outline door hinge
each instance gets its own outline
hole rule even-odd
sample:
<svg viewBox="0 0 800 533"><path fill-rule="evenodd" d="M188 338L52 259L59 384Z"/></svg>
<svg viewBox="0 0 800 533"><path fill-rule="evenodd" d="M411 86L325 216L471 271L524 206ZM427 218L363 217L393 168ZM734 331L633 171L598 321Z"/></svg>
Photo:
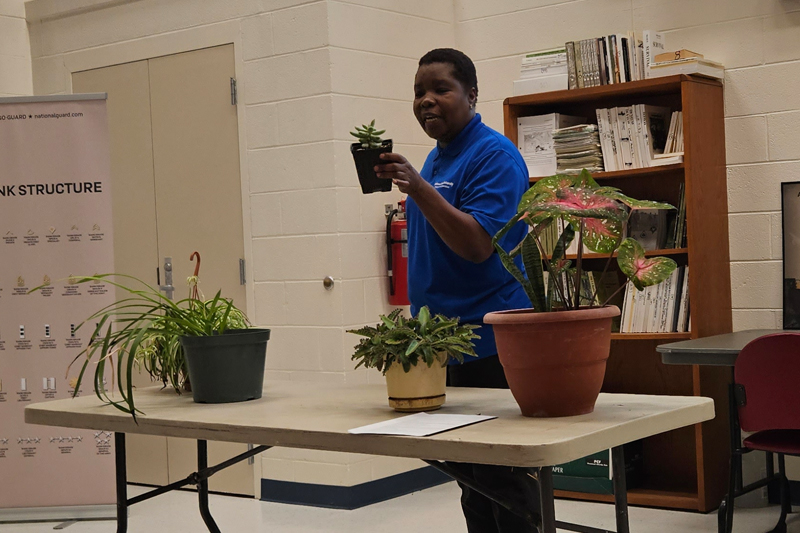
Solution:
<svg viewBox="0 0 800 533"><path fill-rule="evenodd" d="M237 82L235 78L231 77L230 79L231 97L231 105L237 105L238 99Z"/></svg>
<svg viewBox="0 0 800 533"><path fill-rule="evenodd" d="M246 283L245 259L239 259L239 267L240 281L240 285L245 285Z"/></svg>

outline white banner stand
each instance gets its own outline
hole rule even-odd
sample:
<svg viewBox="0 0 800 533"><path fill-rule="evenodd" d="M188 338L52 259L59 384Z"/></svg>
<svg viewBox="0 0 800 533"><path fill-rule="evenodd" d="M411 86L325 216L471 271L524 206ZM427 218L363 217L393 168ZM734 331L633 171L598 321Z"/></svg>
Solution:
<svg viewBox="0 0 800 533"><path fill-rule="evenodd" d="M115 518L113 433L25 425L23 408L30 403L70 397L81 365L78 361L66 376L68 364L88 345L93 328L89 324L76 331L76 325L114 300L114 288L104 283L75 284L75 277L114 272L111 205L109 138L105 94L0 98L0 480L0 522ZM92 394L93 368L88 368L78 394ZM44 285L42 289L31 294L29 289Z"/></svg>

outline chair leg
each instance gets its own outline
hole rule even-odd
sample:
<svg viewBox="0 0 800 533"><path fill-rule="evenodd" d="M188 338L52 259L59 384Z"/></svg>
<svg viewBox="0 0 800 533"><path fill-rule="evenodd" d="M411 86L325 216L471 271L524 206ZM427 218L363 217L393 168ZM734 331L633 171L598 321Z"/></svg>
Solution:
<svg viewBox="0 0 800 533"><path fill-rule="evenodd" d="M788 513L791 512L791 504L790 487L788 479L785 474L785 462L784 455L779 453L778 458L780 486L781 514L777 524L769 533L786 533L786 518Z"/></svg>
<svg viewBox="0 0 800 533"><path fill-rule="evenodd" d="M779 458L779 470L781 474L784 485L782 490L786 489L785 490L785 498L781 499L783 510L788 514L792 513L791 494L791 490L788 478L785 472L785 459L782 453Z"/></svg>
<svg viewBox="0 0 800 533"><path fill-rule="evenodd" d="M736 451L732 451L730 461L730 469L728 493L724 500L721 503L718 512L718 533L732 533L733 516L736 487L736 482L738 474L738 467L739 461L737 460L740 454Z"/></svg>
<svg viewBox="0 0 800 533"><path fill-rule="evenodd" d="M727 497L722 500L718 509L718 533L726 533L726 518L727 512L726 514L727 504Z"/></svg>

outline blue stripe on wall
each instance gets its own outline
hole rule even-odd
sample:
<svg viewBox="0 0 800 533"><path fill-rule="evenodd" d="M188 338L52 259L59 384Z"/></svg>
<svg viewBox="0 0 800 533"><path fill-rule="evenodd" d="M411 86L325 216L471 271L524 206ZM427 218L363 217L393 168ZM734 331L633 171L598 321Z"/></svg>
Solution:
<svg viewBox="0 0 800 533"><path fill-rule="evenodd" d="M428 466L422 468L349 487L261 479L261 500L282 503L341 509L355 509L378 502L383 501L442 484L452 480L451 478L432 467Z"/></svg>

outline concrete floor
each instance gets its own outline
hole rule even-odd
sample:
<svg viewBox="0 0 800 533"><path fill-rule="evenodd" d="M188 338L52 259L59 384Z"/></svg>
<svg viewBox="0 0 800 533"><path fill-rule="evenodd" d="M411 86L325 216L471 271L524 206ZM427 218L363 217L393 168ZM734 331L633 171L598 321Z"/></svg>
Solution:
<svg viewBox="0 0 800 533"><path fill-rule="evenodd" d="M351 511L267 503L245 498L211 495L210 508L221 530L226 533L273 532L285 533L342 532L413 533L417 532L464 533L466 529L459 505L460 492L455 482ZM195 493L181 491L170 493L130 507L129 533L180 532L200 533L207 531L197 510L197 501ZM704 514L630 507L630 524L632 533L716 533L716 513ZM614 530L614 510L612 505L561 500L556 502L556 516L560 520ZM734 533L761 533L771 530L779 513L777 505L768 507L737 509L734 522ZM63 530L67 533L108 533L116 531L115 523L111 521L76 522ZM29 523L25 524L0 524L0 533L50 533L58 523ZM788 533L800 533L800 517L792 514L788 521ZM131 485L128 496L139 494L145 490Z"/></svg>

